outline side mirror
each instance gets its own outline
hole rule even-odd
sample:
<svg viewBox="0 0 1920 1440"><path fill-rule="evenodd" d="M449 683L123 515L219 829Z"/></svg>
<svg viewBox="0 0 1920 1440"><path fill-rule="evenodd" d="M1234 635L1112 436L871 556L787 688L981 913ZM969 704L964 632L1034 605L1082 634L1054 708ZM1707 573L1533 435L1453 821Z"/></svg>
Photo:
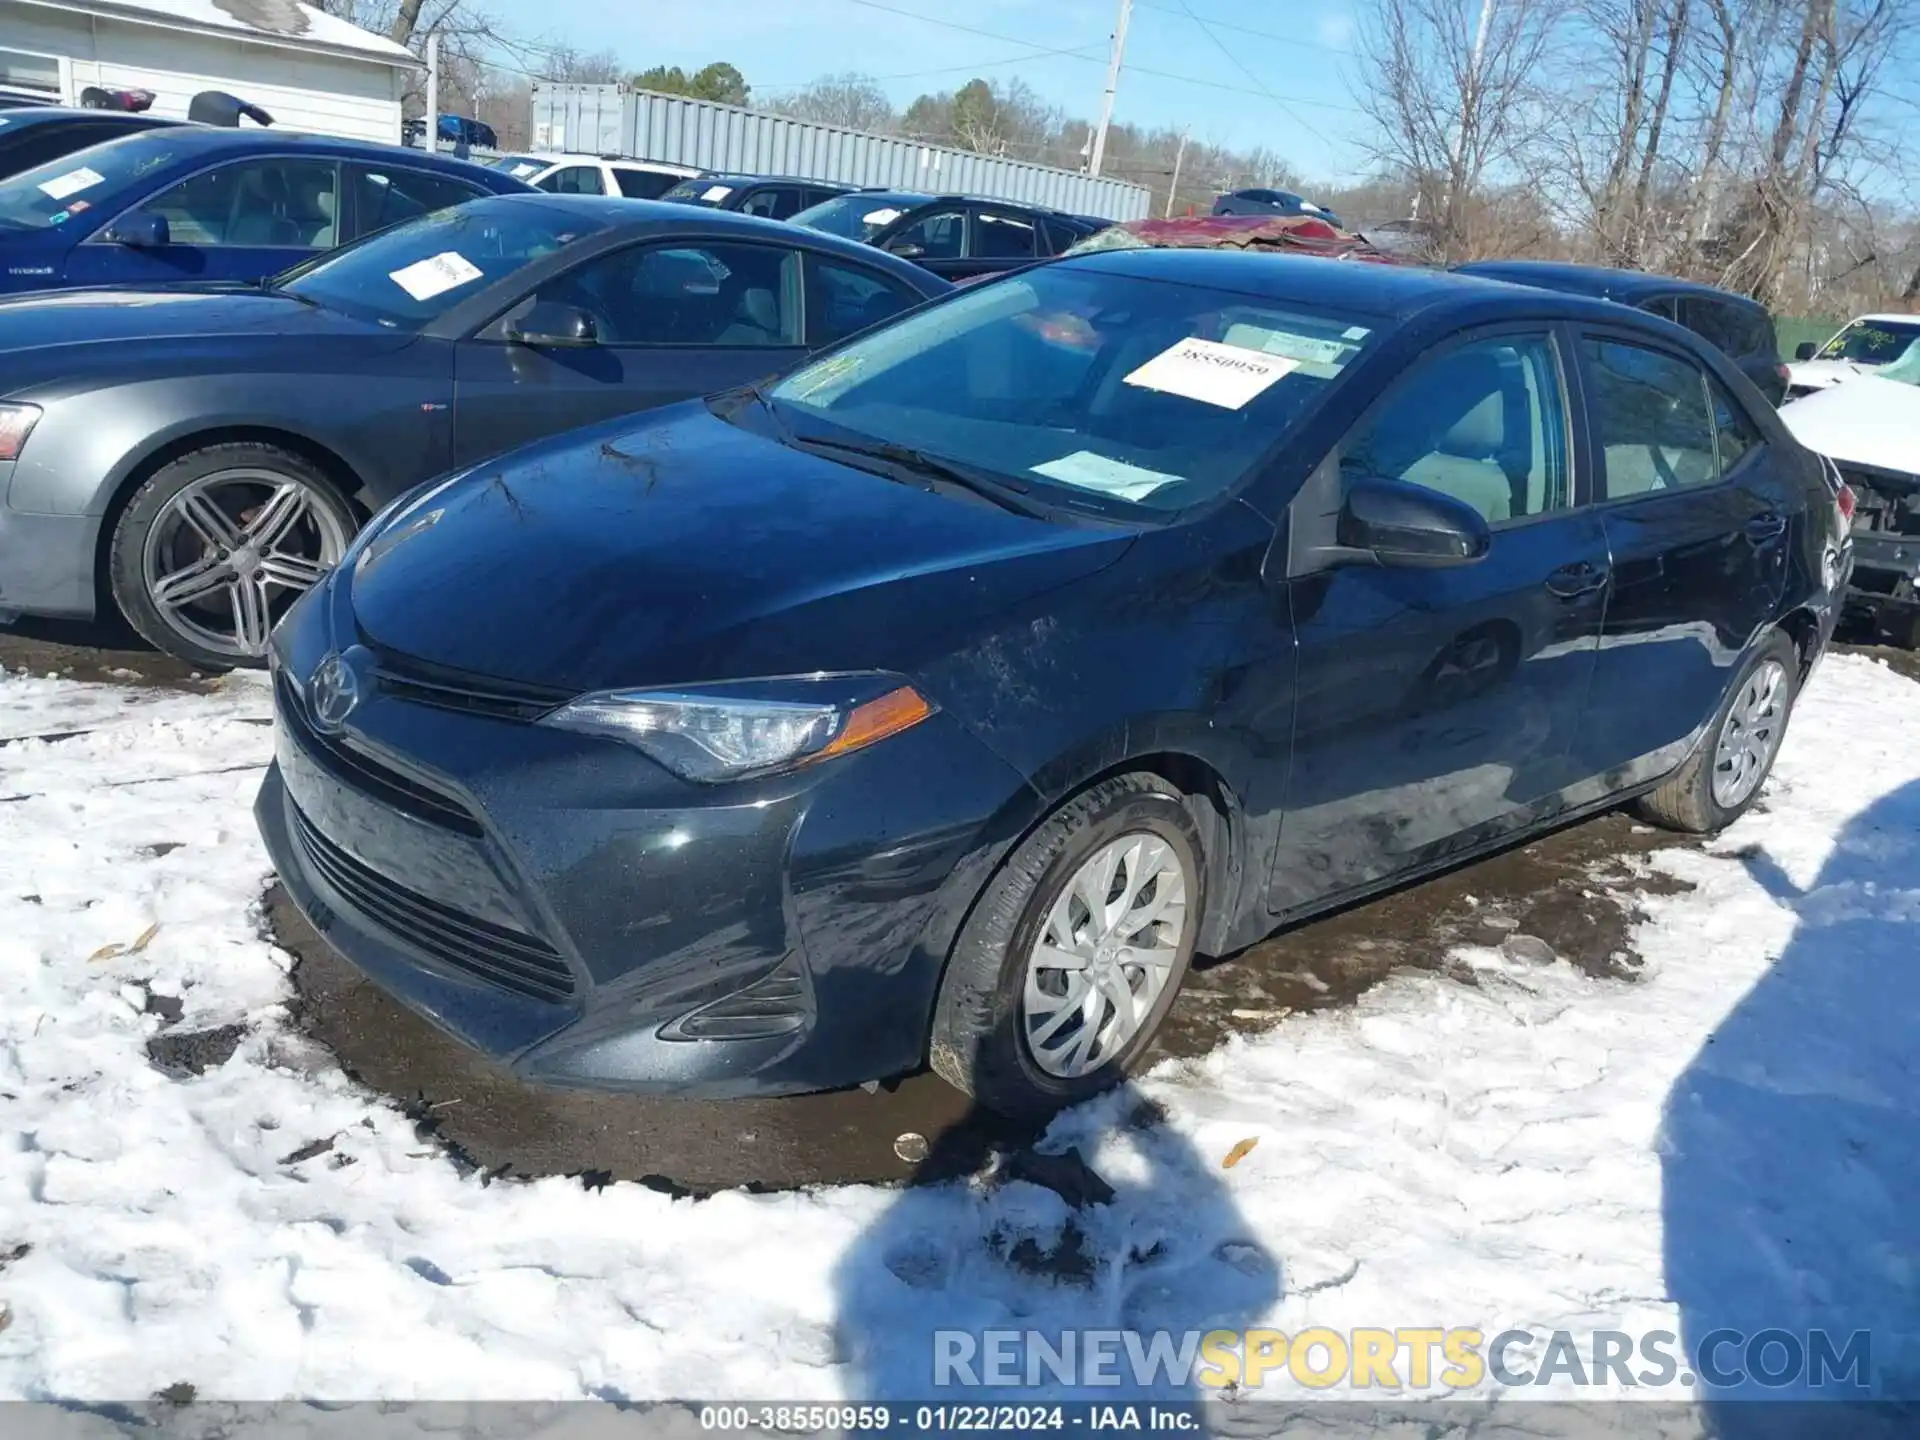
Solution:
<svg viewBox="0 0 1920 1440"><path fill-rule="evenodd" d="M1345 548L1370 552L1381 565L1432 568L1474 563L1489 552L1492 537L1484 516L1460 500L1407 482L1371 476L1352 484L1337 522L1338 542Z"/></svg>
<svg viewBox="0 0 1920 1440"><path fill-rule="evenodd" d="M136 210L119 218L105 230L102 237L105 242L138 248L161 248L170 244L170 228L166 217L155 213Z"/></svg>
<svg viewBox="0 0 1920 1440"><path fill-rule="evenodd" d="M543 348L584 348L598 344L597 325L592 316L577 307L553 301L539 301L534 304L525 315L508 323L505 336L510 343Z"/></svg>
<svg viewBox="0 0 1920 1440"><path fill-rule="evenodd" d="M884 248L890 253L898 257L909 260L918 260L926 254L924 247L911 241L899 240L887 244Z"/></svg>
<svg viewBox="0 0 1920 1440"><path fill-rule="evenodd" d="M1807 361L1813 359L1817 351L1817 346L1814 341L1803 342L1796 348L1795 355L1796 361Z"/></svg>

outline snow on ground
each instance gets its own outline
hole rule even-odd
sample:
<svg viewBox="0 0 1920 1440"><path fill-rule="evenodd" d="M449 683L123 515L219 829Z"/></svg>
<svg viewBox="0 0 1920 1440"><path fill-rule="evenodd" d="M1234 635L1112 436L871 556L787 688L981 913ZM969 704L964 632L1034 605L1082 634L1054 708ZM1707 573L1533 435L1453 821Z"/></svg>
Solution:
<svg viewBox="0 0 1920 1440"><path fill-rule="evenodd" d="M1920 1313L1915 1226L1920 890L1920 690L1867 659L1832 657L1805 695L1764 808L1704 851L1666 850L1654 862L1696 888L1645 902L1644 979L1627 985L1469 950L1477 987L1424 974L1391 980L1348 1010L1294 1018L1062 1118L1051 1141L1078 1144L1120 1194L1076 1221L1054 1193L1025 1183L898 1192L862 1187L688 1201L625 1184L594 1192L566 1179L485 1185L415 1138L412 1124L287 1028L287 958L260 937L258 902L269 869L248 809L271 743L265 687L239 676L205 696L0 678L0 1253L32 1247L0 1269L0 1397L139 1398L183 1380L212 1398L927 1397L933 1328L1473 1326L1482 1329L1872 1328L1882 1368ZM232 1058L194 1078L170 1078L147 1059L153 1034L243 1024ZM1231 1169L1221 1160L1243 1140L1259 1142Z"/></svg>

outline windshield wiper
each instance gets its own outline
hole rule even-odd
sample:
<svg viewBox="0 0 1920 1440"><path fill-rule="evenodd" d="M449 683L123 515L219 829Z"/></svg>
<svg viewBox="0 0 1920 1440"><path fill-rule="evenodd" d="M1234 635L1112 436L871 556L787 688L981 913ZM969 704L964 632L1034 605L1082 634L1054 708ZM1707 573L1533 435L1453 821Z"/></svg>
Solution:
<svg viewBox="0 0 1920 1440"><path fill-rule="evenodd" d="M1024 490L1010 482L992 479L973 470L904 445L878 440L847 440L807 435L793 435L789 442L800 448L827 450L879 461L937 483L951 485L986 499L1004 509L1034 519L1054 519L1052 508L1027 498Z"/></svg>

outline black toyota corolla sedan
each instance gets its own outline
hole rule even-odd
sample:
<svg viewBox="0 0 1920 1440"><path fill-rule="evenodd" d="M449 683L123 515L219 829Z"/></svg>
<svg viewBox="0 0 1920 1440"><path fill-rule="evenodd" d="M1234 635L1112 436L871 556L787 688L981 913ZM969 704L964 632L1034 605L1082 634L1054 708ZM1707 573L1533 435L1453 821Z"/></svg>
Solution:
<svg viewBox="0 0 1920 1440"><path fill-rule="evenodd" d="M540 1083L722 1095L813 1090L931 1067L1001 1111L1040 1114L1106 1086L1147 1050L1197 952L1219 956L1297 919L1629 798L1676 828L1718 829L1753 803L1778 749L1797 690L1826 645L1849 560L1838 493L1731 362L1676 325L1581 297L1424 272L1215 252L1113 251L1038 266L947 298L831 351L785 378L551 440L421 489L385 511L275 635L278 754L256 812L286 888L324 936L379 983L458 1037Z"/></svg>

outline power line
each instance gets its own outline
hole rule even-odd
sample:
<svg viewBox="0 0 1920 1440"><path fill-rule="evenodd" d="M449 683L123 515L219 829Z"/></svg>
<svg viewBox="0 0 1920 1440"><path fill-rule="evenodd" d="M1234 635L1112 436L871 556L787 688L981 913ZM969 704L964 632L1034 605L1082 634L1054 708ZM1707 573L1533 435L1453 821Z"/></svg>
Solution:
<svg viewBox="0 0 1920 1440"><path fill-rule="evenodd" d="M1135 0L1143 7L1175 15L1183 14L1201 25L1251 35L1281 44L1315 49L1334 54L1344 55L1350 52L1339 47L1316 41L1275 33L1195 15L1182 4L1164 4L1149 0Z"/></svg>
<svg viewBox="0 0 1920 1440"><path fill-rule="evenodd" d="M1208 25L1195 14L1185 0L1176 0L1180 9L1225 56L1238 69L1251 80L1270 101L1325 144L1332 146L1334 142L1290 105L1275 95L1255 73L1245 65Z"/></svg>
<svg viewBox="0 0 1920 1440"><path fill-rule="evenodd" d="M1071 53L1071 50L1049 50L1018 38L949 21L883 3L879 0L846 0L846 3L911 19L943 28L1012 44L1025 46L1038 52L1029 58L1041 58L1046 55ZM1079 51L1088 47L1085 43L1070 49Z"/></svg>

